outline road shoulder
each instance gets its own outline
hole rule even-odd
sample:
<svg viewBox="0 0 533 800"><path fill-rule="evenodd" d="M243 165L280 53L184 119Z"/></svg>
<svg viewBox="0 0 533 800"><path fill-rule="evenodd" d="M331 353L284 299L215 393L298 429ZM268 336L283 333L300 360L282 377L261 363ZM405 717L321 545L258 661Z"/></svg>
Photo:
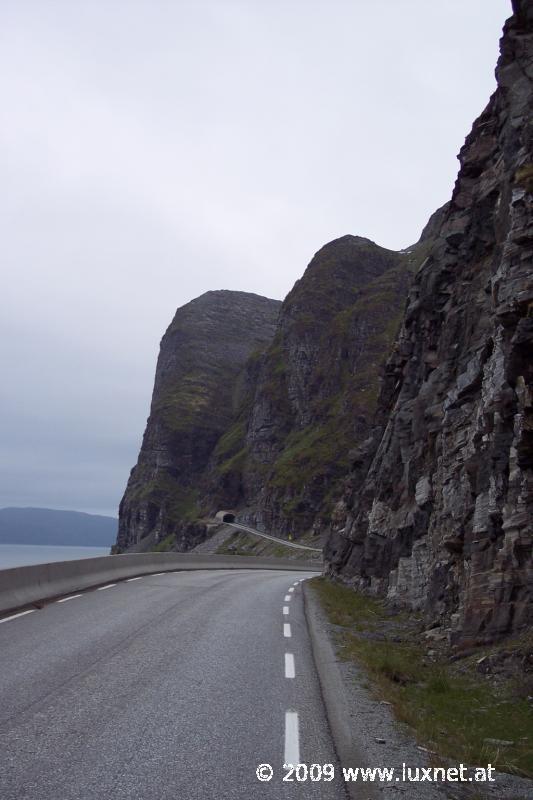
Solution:
<svg viewBox="0 0 533 800"><path fill-rule="evenodd" d="M363 765L371 767L394 767L398 773L404 763L413 767L426 768L435 765L431 754L417 743L410 728L395 719L389 704L379 700L369 686L369 676L362 667L339 657L337 640L340 629L329 622L312 583L304 582L303 587L306 617L327 716L340 763L344 767ZM351 797L361 799L366 797L397 798L406 796L411 800L464 800L487 798L494 800L527 800L532 782L498 772L496 784L483 784L483 793L479 783L473 788L466 784L383 782L363 785L374 790L374 794L362 792L363 783L346 784Z"/></svg>

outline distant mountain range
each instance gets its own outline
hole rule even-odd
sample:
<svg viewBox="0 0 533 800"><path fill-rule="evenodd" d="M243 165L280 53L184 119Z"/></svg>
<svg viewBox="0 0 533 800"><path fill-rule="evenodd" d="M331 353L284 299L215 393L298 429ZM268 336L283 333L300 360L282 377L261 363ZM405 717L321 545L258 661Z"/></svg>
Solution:
<svg viewBox="0 0 533 800"><path fill-rule="evenodd" d="M73 511L37 508L21 508L12 507L0 509L0 544L16 544L107 547L112 545L116 538L118 520L112 517L96 515Z"/></svg>

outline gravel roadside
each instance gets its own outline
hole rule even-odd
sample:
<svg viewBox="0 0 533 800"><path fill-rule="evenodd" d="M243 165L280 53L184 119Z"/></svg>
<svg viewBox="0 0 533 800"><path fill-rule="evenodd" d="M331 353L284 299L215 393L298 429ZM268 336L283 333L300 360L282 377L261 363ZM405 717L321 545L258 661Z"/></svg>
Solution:
<svg viewBox="0 0 533 800"><path fill-rule="evenodd" d="M395 719L388 704L376 698L369 686L369 678L365 671L355 663L342 660L337 656L336 635L341 629L329 623L312 586L303 583L306 612L315 658L328 718L342 766L348 767L363 763L370 767L394 767L396 775L393 781L373 784L377 792L367 796L399 800L403 797L413 800L510 800L530 800L533 796L533 781L502 773L495 773L495 783L464 784L396 781L396 776L402 774L403 763L412 768L426 768L443 762L430 762L431 753L417 744L410 729ZM353 784L352 797L367 800L360 784ZM454 767L459 765L450 763L446 766ZM351 744L353 757L349 758Z"/></svg>

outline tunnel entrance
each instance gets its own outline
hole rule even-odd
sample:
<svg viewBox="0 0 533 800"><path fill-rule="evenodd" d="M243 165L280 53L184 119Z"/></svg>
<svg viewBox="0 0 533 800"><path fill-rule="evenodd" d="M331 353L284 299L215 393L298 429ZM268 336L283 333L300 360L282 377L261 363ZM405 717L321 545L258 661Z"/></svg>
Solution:
<svg viewBox="0 0 533 800"><path fill-rule="evenodd" d="M229 509L225 510L220 510L216 513L215 518L217 521L227 523L234 523L237 515L237 511Z"/></svg>

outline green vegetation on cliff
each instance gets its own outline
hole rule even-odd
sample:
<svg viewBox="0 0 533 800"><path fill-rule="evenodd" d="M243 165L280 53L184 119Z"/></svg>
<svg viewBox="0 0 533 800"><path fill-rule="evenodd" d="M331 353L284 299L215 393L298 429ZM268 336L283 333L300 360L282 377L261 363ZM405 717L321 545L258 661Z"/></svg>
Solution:
<svg viewBox="0 0 533 800"><path fill-rule="evenodd" d="M366 239L346 235L319 250L280 308L278 303L242 293L211 292L178 310L162 341L150 416L138 464L132 474L120 511L119 548L145 540L160 549L182 547L192 525L220 508L252 508L281 534L301 536L327 521L349 468L351 450L369 436L380 388L382 370L400 322L410 276L420 260L423 249L420 245L403 254L387 250Z"/></svg>
<svg viewBox="0 0 533 800"><path fill-rule="evenodd" d="M377 403L383 366L400 324L410 274L415 267L416 254L405 255L386 250L365 239L348 236L326 245L315 257L282 305L277 332L271 345L254 366L254 385L249 392L238 420L220 440L216 448L217 474L222 481L228 472L232 474L231 490L239 486L240 496L232 495L232 502L262 508L274 514L278 532L301 535L309 529L317 515L327 517L349 466L349 452L368 435Z"/></svg>
<svg viewBox="0 0 533 800"><path fill-rule="evenodd" d="M198 505L198 493L196 489L184 487L181 483L166 472L158 471L152 478L136 475L136 481L131 493L132 500L140 504L151 504L155 507L164 509L165 515L174 522L181 521L189 522L198 518L200 511Z"/></svg>
<svg viewBox="0 0 533 800"><path fill-rule="evenodd" d="M201 518L205 509L201 500L203 483L209 463L218 442L232 424L243 393L243 375L246 362L272 342L280 302L251 294L221 290L207 293L178 309L161 342L150 414L137 464L131 475L120 507L117 549L122 550L132 547L187 550L202 540L207 532ZM220 475L227 480L239 471L244 454L242 444L234 445L240 435L237 430L220 443L218 453L223 462Z"/></svg>

